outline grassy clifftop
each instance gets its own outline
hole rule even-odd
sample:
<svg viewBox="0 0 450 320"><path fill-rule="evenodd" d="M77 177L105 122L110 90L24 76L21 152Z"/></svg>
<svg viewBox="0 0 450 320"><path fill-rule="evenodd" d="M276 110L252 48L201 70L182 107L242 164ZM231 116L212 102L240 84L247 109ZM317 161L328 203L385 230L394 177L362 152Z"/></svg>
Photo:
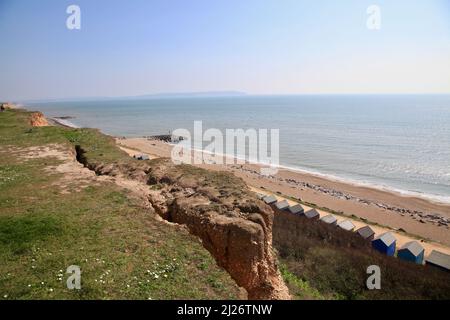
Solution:
<svg viewBox="0 0 450 320"><path fill-rule="evenodd" d="M214 260L197 239L182 228L170 226L158 220L124 189L111 182L87 178L80 179L57 170L58 166L64 166L65 160L44 147L50 145L64 154L73 153L76 146L82 146L91 159L106 162L117 162L125 165L133 160L116 148L112 139L90 129L68 129L60 127L47 127L33 128L28 124L30 113L16 110L0 112L0 299L203 299L207 298L224 299L241 297L239 289L226 272L219 268ZM80 265L82 273L82 290L67 290L66 285L66 268L71 265Z"/></svg>

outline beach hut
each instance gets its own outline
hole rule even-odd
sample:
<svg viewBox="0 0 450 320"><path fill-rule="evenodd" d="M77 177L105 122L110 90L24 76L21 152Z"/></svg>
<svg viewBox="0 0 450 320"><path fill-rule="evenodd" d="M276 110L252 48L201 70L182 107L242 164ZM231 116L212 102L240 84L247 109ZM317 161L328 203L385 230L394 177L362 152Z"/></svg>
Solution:
<svg viewBox="0 0 450 320"><path fill-rule="evenodd" d="M270 195L271 196L265 196L263 199L263 200L265 203L270 205L276 203L277 201L277 200L274 196Z"/></svg>
<svg viewBox="0 0 450 320"><path fill-rule="evenodd" d="M418 264L422 264L423 263L424 255L424 248L416 241L412 241L405 244L398 250L397 257L403 260L413 262Z"/></svg>
<svg viewBox="0 0 450 320"><path fill-rule="evenodd" d="M288 209L289 207L289 202L288 204L287 200L282 200L284 201L278 201L275 205L275 207L279 210L283 210L283 211Z"/></svg>
<svg viewBox="0 0 450 320"><path fill-rule="evenodd" d="M266 197L266 195L261 193L256 193L256 195L259 200L263 200L264 197Z"/></svg>
<svg viewBox="0 0 450 320"><path fill-rule="evenodd" d="M433 250L426 260L426 265L428 265L439 268L440 269L446 271L450 271L450 255L434 250Z"/></svg>
<svg viewBox="0 0 450 320"><path fill-rule="evenodd" d="M373 229L369 226L365 226L361 228L360 228L356 231L360 236L366 240L372 241L374 239L375 235L375 233Z"/></svg>
<svg viewBox="0 0 450 320"><path fill-rule="evenodd" d="M385 254L389 256L394 256L396 247L396 239L392 233L391 232L387 232L387 233L382 234L375 238L372 242L372 247L378 251Z"/></svg>
<svg viewBox="0 0 450 320"><path fill-rule="evenodd" d="M322 222L332 225L337 225L337 221L336 217L330 214L330 215L325 216L320 219Z"/></svg>
<svg viewBox="0 0 450 320"><path fill-rule="evenodd" d="M355 227L355 226L351 221L347 220L341 222L338 224L338 228L339 227L344 230L347 231L353 231Z"/></svg>
<svg viewBox="0 0 450 320"><path fill-rule="evenodd" d="M290 213L295 214L302 215L304 214L304 210L302 206L299 204L297 204L293 206L290 206L288 210L289 210Z"/></svg>
<svg viewBox="0 0 450 320"><path fill-rule="evenodd" d="M319 219L320 217L320 216L319 212L315 209L312 209L308 211L304 214L308 219Z"/></svg>

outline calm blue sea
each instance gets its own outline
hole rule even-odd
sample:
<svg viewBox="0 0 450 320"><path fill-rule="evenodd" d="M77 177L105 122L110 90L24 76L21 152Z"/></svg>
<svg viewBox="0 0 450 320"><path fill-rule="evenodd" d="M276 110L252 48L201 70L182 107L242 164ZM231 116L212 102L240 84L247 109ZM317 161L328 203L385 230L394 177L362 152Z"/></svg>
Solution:
<svg viewBox="0 0 450 320"><path fill-rule="evenodd" d="M253 96L201 98L179 98L125 99L94 101L35 103L30 107L44 112L48 116L73 116L72 122L78 126L99 128L108 134L128 137L161 134L165 134L178 128L192 129L194 120L202 120L204 129L212 128L225 129L272 128L280 130L280 163L284 166L330 176L336 178L395 190L406 193L416 194L450 203L450 95L317 95L300 96Z"/></svg>

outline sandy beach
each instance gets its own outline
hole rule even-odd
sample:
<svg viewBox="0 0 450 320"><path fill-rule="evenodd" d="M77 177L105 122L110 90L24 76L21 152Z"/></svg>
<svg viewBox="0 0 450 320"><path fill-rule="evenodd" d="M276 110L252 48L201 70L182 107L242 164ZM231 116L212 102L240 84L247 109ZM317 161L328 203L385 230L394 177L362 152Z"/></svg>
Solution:
<svg viewBox="0 0 450 320"><path fill-rule="evenodd" d="M250 186L256 190L271 193L287 199L301 199L303 203L313 204L327 211L331 211L356 222L367 222L379 230L393 230L399 235L399 245L410 239L422 240L424 242L435 242L438 249L450 253L448 249L450 245L450 205L433 202L423 198L406 196L398 193L332 180L306 173L281 169L273 176L268 177L260 174L261 165L246 163L229 165L217 164L201 164L197 166L212 170L221 170L230 171L243 179ZM130 155L145 153L151 158L170 157L173 146L163 141L147 138L117 138L117 144ZM401 242L402 235L407 235Z"/></svg>

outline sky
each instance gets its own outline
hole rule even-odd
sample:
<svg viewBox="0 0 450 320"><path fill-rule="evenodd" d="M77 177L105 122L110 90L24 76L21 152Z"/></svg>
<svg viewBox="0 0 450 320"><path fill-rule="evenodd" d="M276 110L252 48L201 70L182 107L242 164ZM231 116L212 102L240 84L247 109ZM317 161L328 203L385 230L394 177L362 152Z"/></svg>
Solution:
<svg viewBox="0 0 450 320"><path fill-rule="evenodd" d="M450 93L450 0L223 0L135 0L131 1L109 0L42 0L38 1L18 0L0 0L0 100L22 101L36 99L54 99L104 96L113 97L175 92L240 91L255 94L446 93ZM74 4L81 8L81 30L70 30L66 27L67 7ZM381 13L381 30L370 30L367 26L367 7L377 4Z"/></svg>

